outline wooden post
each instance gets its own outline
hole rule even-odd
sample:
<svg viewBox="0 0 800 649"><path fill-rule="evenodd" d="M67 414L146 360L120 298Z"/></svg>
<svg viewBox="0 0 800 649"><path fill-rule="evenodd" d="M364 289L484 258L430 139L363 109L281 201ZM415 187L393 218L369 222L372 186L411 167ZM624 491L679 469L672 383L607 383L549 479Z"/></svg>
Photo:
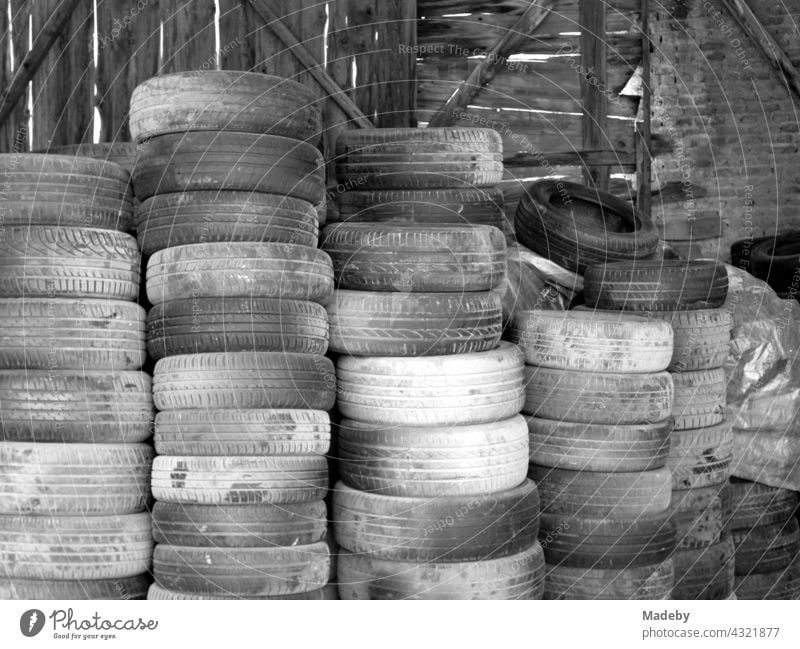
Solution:
<svg viewBox="0 0 800 649"><path fill-rule="evenodd" d="M649 0L641 0L642 63L642 93L640 110L642 117L641 122L636 122L637 136L636 142L637 164L637 207L646 214L650 214L652 206L652 180L651 176L652 164L651 131L651 72L649 26Z"/></svg>
<svg viewBox="0 0 800 649"><path fill-rule="evenodd" d="M580 0L579 17L581 29L580 47L581 51L581 83L583 110L582 142L584 150L608 149L608 101L605 89L607 88L606 15L606 3L595 0ZM604 191L609 189L609 168L604 166L584 169L583 173L585 181Z"/></svg>

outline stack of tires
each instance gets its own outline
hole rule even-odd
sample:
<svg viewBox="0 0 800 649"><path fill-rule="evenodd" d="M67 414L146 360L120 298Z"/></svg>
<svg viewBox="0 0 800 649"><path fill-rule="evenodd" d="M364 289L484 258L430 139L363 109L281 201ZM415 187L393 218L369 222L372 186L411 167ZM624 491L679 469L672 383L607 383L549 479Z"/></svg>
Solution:
<svg viewBox="0 0 800 649"><path fill-rule="evenodd" d="M322 248L331 255L338 289L329 305L332 351L337 353L338 408L342 415L336 440L341 479L334 494L333 517L336 541L341 549L337 568L341 599L540 599L544 577L542 549L537 541L538 497L535 485L526 479L527 431L520 413L523 397L521 353L515 346L502 342L502 304L496 289L505 275L506 253L503 233L490 225L415 223L415 214L440 214L451 223L440 197L475 191L469 185L488 186L499 181L502 170L499 140L493 132L476 129L389 130L346 134L338 146L339 181L344 185L361 175L362 194L376 193L375 201L391 200L411 188L418 205L409 208L411 223L338 223L325 229Z"/></svg>
<svg viewBox="0 0 800 649"><path fill-rule="evenodd" d="M585 293L587 305L592 308L643 313L651 319L670 323L674 334L673 354L668 367L675 386L673 413L674 422L668 464L672 472L672 517L677 527L677 547L673 559L675 566L674 599L728 599L733 591L733 543L726 527L726 490L732 457L732 427L723 421L726 387L723 365L727 357L732 323L730 315L723 306L727 295L727 276L723 266L710 262L666 261L619 263L590 267L585 274Z"/></svg>
<svg viewBox="0 0 800 649"><path fill-rule="evenodd" d="M560 312L528 311L516 315L509 332L511 340L518 343L525 355L526 400L523 411L529 416L531 476L537 483L542 499L540 538L547 563L545 599L668 599L672 592L675 531L669 515L671 476L667 463L672 425L673 382L666 370L673 353L672 331L666 323L633 316L600 315L585 311Z"/></svg>
<svg viewBox="0 0 800 649"><path fill-rule="evenodd" d="M797 492L770 487L759 483L733 479L730 485L731 503L730 522L735 550L735 591L737 599L800 599L800 530L796 516L800 496Z"/></svg>
<svg viewBox="0 0 800 649"><path fill-rule="evenodd" d="M152 447L145 443L151 434L152 402L150 377L140 370L145 360L144 311L135 301L139 291L140 257L135 238L129 234L133 219L128 173L116 164L86 158L32 154L0 155L0 174L4 188L2 232L0 238L0 496L0 599L125 599L145 596L153 546L148 512Z"/></svg>
<svg viewBox="0 0 800 649"><path fill-rule="evenodd" d="M139 201L138 235L148 259L146 293L153 306L147 317L147 349L155 360L154 383L156 457L153 469L154 584L147 595L152 599L330 598L331 559L326 541L327 452L330 444L329 410L335 402L334 365L324 356L328 342L326 304L334 288L330 259L317 249L318 227L315 207L324 197L324 166L314 143L320 136L320 116L315 96L296 83L267 75L225 71L163 75L138 86L131 99L131 133L141 145L133 183Z"/></svg>

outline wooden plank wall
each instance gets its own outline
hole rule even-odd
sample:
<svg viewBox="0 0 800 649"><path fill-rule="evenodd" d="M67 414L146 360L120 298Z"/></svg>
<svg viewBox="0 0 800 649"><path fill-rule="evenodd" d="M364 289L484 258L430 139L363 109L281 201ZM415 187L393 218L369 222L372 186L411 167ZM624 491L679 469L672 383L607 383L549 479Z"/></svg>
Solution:
<svg viewBox="0 0 800 649"><path fill-rule="evenodd" d="M154 75L183 70L230 69L257 70L292 78L314 87L323 95L311 76L243 0L219 0L219 17L215 17L215 0L97 0L96 17L90 0L81 3L33 80L32 128L29 134L28 98L21 99L9 121L0 128L0 151L47 149L51 146L93 141L94 131L99 127L99 141L129 140L127 118L130 95L137 84ZM415 67L416 2L410 0L295 0L274 3L286 24L359 106L378 126L407 126L413 121L416 97L414 90ZM0 0L0 88L7 88L13 73L12 58L17 65L28 50L29 21L35 37L47 16L62 0ZM328 146L345 119L330 100L324 102ZM95 19L98 39L94 44ZM13 23L9 31L9 8Z"/></svg>

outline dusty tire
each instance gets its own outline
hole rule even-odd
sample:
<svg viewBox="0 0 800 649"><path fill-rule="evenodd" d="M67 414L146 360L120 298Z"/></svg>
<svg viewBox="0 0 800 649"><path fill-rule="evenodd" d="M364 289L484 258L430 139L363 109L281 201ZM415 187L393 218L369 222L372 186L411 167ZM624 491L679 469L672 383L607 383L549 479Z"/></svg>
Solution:
<svg viewBox="0 0 800 649"><path fill-rule="evenodd" d="M793 514L800 503L800 493L787 489L779 489L762 484L748 481L735 480L730 483L731 505L731 518L730 525L732 529L740 529L786 522Z"/></svg>
<svg viewBox="0 0 800 649"><path fill-rule="evenodd" d="M545 570L542 549L537 541L521 552L505 557L474 562L420 563L394 561L345 552L339 557L338 586L342 600L388 600L403 599L426 600L461 600L478 599L485 600L542 599Z"/></svg>
<svg viewBox="0 0 800 649"><path fill-rule="evenodd" d="M200 548L160 544L156 545L153 558L153 574L158 585L167 590L200 594L246 597L290 595L319 589L326 585L330 560L327 546L323 541L303 546L235 549L225 548Z"/></svg>
<svg viewBox="0 0 800 649"><path fill-rule="evenodd" d="M434 356L488 351L497 347L502 335L502 301L495 292L469 293L399 293L340 290L335 292L327 307L330 323L330 351L337 353L358 356Z"/></svg>
<svg viewBox="0 0 800 649"><path fill-rule="evenodd" d="M317 215L310 203L286 196L242 191L188 191L152 196L136 208L137 238L144 255L150 255L165 248L191 244L221 242L267 242L296 244L316 248L318 240Z"/></svg>
<svg viewBox="0 0 800 649"><path fill-rule="evenodd" d="M311 410L278 410L240 409L217 410L196 409L192 410L168 410L158 413L155 420L155 448L158 455L227 456L322 455L329 451L331 438L329 415L325 411Z"/></svg>
<svg viewBox="0 0 800 649"><path fill-rule="evenodd" d="M335 401L335 377L333 363L325 357L317 355L276 352L231 352L226 353L190 354L165 358L156 363L153 380L153 398L156 408L160 410L208 409L300 409L331 410Z"/></svg>
<svg viewBox="0 0 800 649"><path fill-rule="evenodd" d="M0 577L46 580L93 580L131 577L148 572L153 549L150 514L144 512L130 515L90 516L20 516L0 515Z"/></svg>
<svg viewBox="0 0 800 649"><path fill-rule="evenodd" d="M565 370L616 373L651 373L666 370L673 355L672 331L666 323L638 317L598 314L586 311L562 312L540 311L521 311L513 320L508 339L520 345L527 364Z"/></svg>
<svg viewBox="0 0 800 649"><path fill-rule="evenodd" d="M21 226L48 226L96 228L106 230L130 231L133 226L133 200L130 187L130 177L127 171L113 162L63 155L18 153L0 155L0 176L3 188L3 223L4 227Z"/></svg>
<svg viewBox="0 0 800 649"><path fill-rule="evenodd" d="M757 573L770 572L785 569L800 559L800 524L796 518L792 518L785 522L769 525L764 525L746 529L733 530L732 535L735 548L736 575L747 575Z"/></svg>
<svg viewBox="0 0 800 649"><path fill-rule="evenodd" d="M673 421L669 419L650 424L628 425L610 425L578 423L528 417L530 456L531 463L549 467L580 471L625 472L648 471L666 466L670 448L670 437Z"/></svg>
<svg viewBox="0 0 800 649"><path fill-rule="evenodd" d="M171 503L219 505L304 503L321 500L325 497L328 486L328 474L326 459L320 456L281 456L265 457L243 456L222 457L214 456L159 456L154 459L152 473L152 493L157 500Z"/></svg>
<svg viewBox="0 0 800 649"><path fill-rule="evenodd" d="M736 577L735 584L735 592L738 599L743 600L795 600L800 599L800 561L796 561L788 568L775 571Z"/></svg>
<svg viewBox="0 0 800 649"><path fill-rule="evenodd" d="M139 305L127 301L94 299L6 298L0 300L0 367L7 369L77 369L134 370L141 368L146 359L144 322L146 313Z"/></svg>
<svg viewBox="0 0 800 649"><path fill-rule="evenodd" d="M413 498L378 495L353 489L340 482L335 487L332 512L335 539L339 546L349 551L392 561L433 562L475 561L506 556L522 551L537 540L539 501L536 485L527 480L519 486L501 493L472 496L445 496L437 498Z"/></svg>
<svg viewBox="0 0 800 649"><path fill-rule="evenodd" d="M169 356L194 353L253 351L282 351L296 353L325 354L328 346L328 318L325 308L315 302L272 298L197 298L165 302L152 308L147 315L147 349L150 356L156 360Z"/></svg>
<svg viewBox="0 0 800 649"><path fill-rule="evenodd" d="M336 174L340 183L366 189L402 189L467 188L498 185L502 178L502 142L500 136L492 129L462 128L385 128L341 131L336 143Z"/></svg>
<svg viewBox="0 0 800 649"><path fill-rule="evenodd" d="M0 600L119 600L144 599L151 581L148 573L134 576L108 579L84 580L50 580L46 581L35 579L0 579Z"/></svg>
<svg viewBox="0 0 800 649"><path fill-rule="evenodd" d="M139 296L140 256L135 238L125 233L99 229L38 226L11 226L4 228L0 244L0 297L77 297L134 300Z"/></svg>
<svg viewBox="0 0 800 649"><path fill-rule="evenodd" d="M515 233L520 243L541 255L570 270L583 273L588 266L616 261L651 259L657 250L659 238L657 229L650 217L616 196L578 184L555 179L545 179L534 183L524 191L515 215Z"/></svg>
<svg viewBox="0 0 800 649"><path fill-rule="evenodd" d="M621 569L591 569L548 565L545 584L544 599L553 600L665 600L670 598L674 581L673 559L667 559L659 564Z"/></svg>
<svg viewBox="0 0 800 649"><path fill-rule="evenodd" d="M728 536L718 542L705 548L678 550L673 557L675 568L675 585L673 589L673 599L694 600L722 600L729 597L734 588L734 549L732 539Z"/></svg>
<svg viewBox="0 0 800 649"><path fill-rule="evenodd" d="M673 381L670 373L633 374L580 372L525 365L525 401L523 412L540 418L609 425L627 425L663 421L671 416L673 404Z"/></svg>
<svg viewBox="0 0 800 649"><path fill-rule="evenodd" d="M669 509L671 496L671 477L669 469L665 468L645 472L629 473L616 473L573 471L531 465L529 475L537 484L541 498L542 511L549 514L571 515L589 518L629 518L659 514Z"/></svg>
<svg viewBox="0 0 800 649"><path fill-rule="evenodd" d="M156 135L193 131L234 131L269 134L316 142L321 133L321 106L319 97L306 86L291 80L266 74L227 70L195 70L152 77L137 86L131 95L129 120L132 139L140 143Z"/></svg>
<svg viewBox="0 0 800 649"><path fill-rule="evenodd" d="M455 292L488 291L497 286L506 274L506 242L501 231L485 226L417 226L407 225L346 223L327 226L322 234L322 249L331 256L337 288L368 291L433 292Z"/></svg>
<svg viewBox="0 0 800 649"><path fill-rule="evenodd" d="M6 441L82 443L133 443L143 441L150 437L153 412L151 378L143 372L126 372L43 370L2 370L0 374L0 437Z"/></svg>
<svg viewBox="0 0 800 649"><path fill-rule="evenodd" d="M88 158L117 164L130 174L135 167L138 156L138 146L133 142L114 141L108 142L76 144L53 147L49 147L46 152L51 158L53 154L61 156L69 156L74 159L81 158Z"/></svg>
<svg viewBox="0 0 800 649"><path fill-rule="evenodd" d="M666 311L712 309L723 307L728 291L728 278L724 265L701 261L690 262L674 260L657 260L653 261L620 262L589 267L584 274L584 291L586 304L590 307L602 309L633 311Z"/></svg>
<svg viewBox="0 0 800 649"><path fill-rule="evenodd" d="M147 268L147 297L154 305L187 298L230 298L234 297L296 299L326 303L333 292L333 273L330 260L325 253L307 247L290 244L238 242L225 243L194 244L161 250L150 257Z"/></svg>
<svg viewBox="0 0 800 649"><path fill-rule="evenodd" d="M512 489L526 480L528 461L528 434L524 419L518 416L506 420L476 425L445 428L411 428L385 427L344 419L337 426L337 460L342 479L349 487L387 496L424 497L432 498L497 493Z"/></svg>
<svg viewBox="0 0 800 649"><path fill-rule="evenodd" d="M326 506L322 500L306 503L271 505L189 505L181 503L156 502L152 510L153 518L153 536L156 543L181 546L202 547L252 548L282 546L301 546L322 541L326 532Z"/></svg>
<svg viewBox="0 0 800 649"><path fill-rule="evenodd" d="M446 225L486 225L495 227L503 231L506 226L502 191L491 187L481 188L417 190L350 191L343 185L338 185L337 190L338 215L334 219L338 222L355 223L359 222Z"/></svg>
<svg viewBox="0 0 800 649"><path fill-rule="evenodd" d="M436 357L398 358L391 357L357 358L340 356L337 362L338 395L337 406L344 417L368 423L420 426L470 425L507 419L519 413L525 398L522 385L523 359L518 347L503 342L496 350L470 354L461 354Z"/></svg>
<svg viewBox="0 0 800 649"><path fill-rule="evenodd" d="M285 137L220 131L198 132L192 132L155 136L140 146L140 157L133 175L134 192L139 200L143 201L157 194L194 191L241 191L285 195L315 204L324 199L324 162L318 150L310 144Z"/></svg>
<svg viewBox="0 0 800 649"><path fill-rule="evenodd" d="M798 268L800 268L800 231L791 231L758 241L752 251L752 273L757 277L767 282L776 292L789 294L793 297L798 291Z"/></svg>
<svg viewBox="0 0 800 649"><path fill-rule="evenodd" d="M691 429L699 429L720 425L723 421L726 402L726 377L723 368L693 372L682 372L673 374L674 390L674 403L672 413L675 420L674 430L679 431Z"/></svg>
<svg viewBox="0 0 800 649"><path fill-rule="evenodd" d="M318 589L301 593L279 596L247 596L241 597L233 595L215 595L188 593L168 590L156 584L152 584L149 588L147 594L147 600L182 600L235 600L239 599L256 600L312 600L316 601L327 600L338 600L339 596L335 585L328 584Z"/></svg>
<svg viewBox="0 0 800 649"><path fill-rule="evenodd" d="M672 495L671 516L677 527L677 549L696 549L706 547L718 542L726 534L727 512L722 485L715 485L708 487L703 487L680 490L674 490Z"/></svg>
<svg viewBox="0 0 800 649"><path fill-rule="evenodd" d="M730 424L724 424L698 429L673 431L670 454L667 465L671 469L673 477L673 489L678 490L702 488L728 482L733 455L733 435Z"/></svg>
<svg viewBox="0 0 800 649"><path fill-rule="evenodd" d="M696 371L718 368L723 366L728 357L731 331L733 324L731 315L726 308L668 312L651 311L647 314L664 320L672 326L674 337L674 347L673 356L668 371L673 372Z"/></svg>

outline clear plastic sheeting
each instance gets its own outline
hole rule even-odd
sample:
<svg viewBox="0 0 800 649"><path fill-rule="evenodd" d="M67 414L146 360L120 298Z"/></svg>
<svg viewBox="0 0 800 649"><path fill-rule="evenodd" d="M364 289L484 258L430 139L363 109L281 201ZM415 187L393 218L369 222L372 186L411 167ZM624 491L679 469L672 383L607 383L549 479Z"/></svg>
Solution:
<svg viewBox="0 0 800 649"><path fill-rule="evenodd" d="M727 379L727 420L732 423L735 437L733 475L772 486L800 490L800 365L798 355L800 351L800 305L794 300L783 300L766 284L740 269L728 265L729 291L726 305L734 320L730 355L725 367Z"/></svg>

